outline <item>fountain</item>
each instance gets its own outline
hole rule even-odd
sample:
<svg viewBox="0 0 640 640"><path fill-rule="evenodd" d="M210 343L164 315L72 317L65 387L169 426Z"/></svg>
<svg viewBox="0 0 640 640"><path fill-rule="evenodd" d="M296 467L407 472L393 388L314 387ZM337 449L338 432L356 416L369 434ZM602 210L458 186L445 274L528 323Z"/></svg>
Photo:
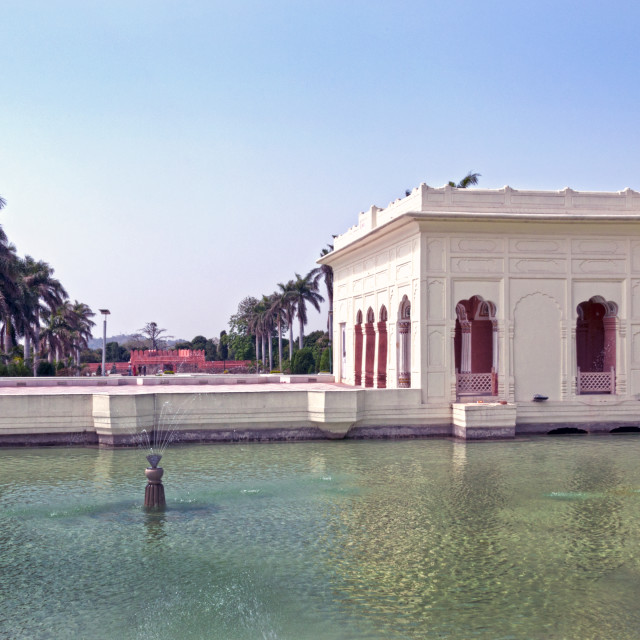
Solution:
<svg viewBox="0 0 640 640"><path fill-rule="evenodd" d="M151 454L146 457L151 466L145 469L145 475L148 481L145 491L144 507L148 508L164 508L166 504L164 489L161 479L164 472L162 468L156 467L163 455Z"/></svg>
<svg viewBox="0 0 640 640"><path fill-rule="evenodd" d="M171 404L168 400L163 403L157 429L153 430L151 436L145 428L140 432L143 443L149 451L149 455L145 456L151 466L145 469L145 475L148 481L145 490L144 507L148 509L164 509L166 505L164 487L162 483L163 468L157 466L170 442L175 440L177 431L176 427L178 420L185 410L186 405L193 401L193 395L189 400L172 413Z"/></svg>

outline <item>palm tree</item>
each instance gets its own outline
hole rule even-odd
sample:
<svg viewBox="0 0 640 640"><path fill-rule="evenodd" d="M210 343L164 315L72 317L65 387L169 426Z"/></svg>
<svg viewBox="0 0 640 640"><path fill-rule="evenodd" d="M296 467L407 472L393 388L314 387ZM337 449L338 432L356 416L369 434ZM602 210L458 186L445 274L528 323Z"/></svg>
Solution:
<svg viewBox="0 0 640 640"><path fill-rule="evenodd" d="M285 284L278 283L279 291L279 295L282 295L283 303L283 316L289 330L289 357L290 363L293 359L293 349L294 345L293 336L293 325L296 315L296 305L295 296L293 292L294 286L294 281L291 280Z"/></svg>
<svg viewBox="0 0 640 640"><path fill-rule="evenodd" d="M322 280L327 291L327 298L329 307L327 325L330 343L332 336L333 304L333 270L328 264L323 264L311 270L310 274L314 279L316 287ZM320 256L321 258L332 252L334 248L332 244L330 244L321 250Z"/></svg>
<svg viewBox="0 0 640 640"><path fill-rule="evenodd" d="M14 318L21 316L22 312L20 303L21 299L19 284L19 262L14 245L9 244L4 233L0 231L0 348L7 353L11 349L15 334Z"/></svg>
<svg viewBox="0 0 640 640"><path fill-rule="evenodd" d="M54 270L44 261L36 261L30 256L26 256L20 263L21 286L23 291L24 314L26 321L22 331L25 338L25 346L24 357L26 361L31 357L31 340L36 346L34 363L34 373L37 362L40 328L40 319L41 315L51 312L59 307L67 296L67 292L58 280L53 277Z"/></svg>
<svg viewBox="0 0 640 640"><path fill-rule="evenodd" d="M67 314L67 321L71 328L72 345L75 364L78 370L80 369L80 358L81 350L87 348L88 342L92 335L92 328L96 324L90 319L96 315L87 304L81 303L76 300L68 309Z"/></svg>
<svg viewBox="0 0 640 640"><path fill-rule="evenodd" d="M304 325L307 324L307 303L311 304L316 310L320 311L320 303L325 300L318 292L318 286L311 273L303 277L295 272L296 279L293 283L292 292L292 298L295 302L300 331L299 338L299 348L303 349L304 329Z"/></svg>
<svg viewBox="0 0 640 640"><path fill-rule="evenodd" d="M41 349L44 348L48 355L48 361L52 363L55 360L62 360L63 354L68 353L72 342L72 329L68 321L70 313L70 304L69 300L65 300L59 307L45 314L44 319L44 326L40 334L40 339Z"/></svg>
<svg viewBox="0 0 640 640"><path fill-rule="evenodd" d="M279 367L281 374L282 372L283 351L282 338L282 324L287 321L287 308L289 304L289 293L282 284L278 284L280 290L273 293L270 297L272 314L276 323L278 338L278 345Z"/></svg>
<svg viewBox="0 0 640 640"><path fill-rule="evenodd" d="M268 357L269 370L273 369L272 356L272 337L274 326L274 315L271 309L272 304L269 297L263 296L257 307L258 326L262 339L262 357L263 363L266 367Z"/></svg>
<svg viewBox="0 0 640 640"><path fill-rule="evenodd" d="M461 180L457 184L452 181L448 181L448 186L459 188L466 188L470 186L474 186L478 184L479 178L482 175L478 173L472 173L470 170L465 177Z"/></svg>

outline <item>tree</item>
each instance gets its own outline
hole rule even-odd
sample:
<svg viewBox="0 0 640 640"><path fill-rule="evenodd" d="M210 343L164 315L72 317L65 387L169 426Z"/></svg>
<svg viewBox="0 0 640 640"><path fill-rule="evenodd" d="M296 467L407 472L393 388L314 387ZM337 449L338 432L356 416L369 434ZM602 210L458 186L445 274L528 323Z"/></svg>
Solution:
<svg viewBox="0 0 640 640"><path fill-rule="evenodd" d="M66 308L66 320L71 330L71 343L72 353L77 368L80 369L80 356L82 349L87 348L89 339L91 339L92 332L92 328L96 324L90 319L96 315L87 304L81 303L76 300L71 306ZM129 356L127 351L127 355L122 354L124 359L128 360Z"/></svg>
<svg viewBox="0 0 640 640"><path fill-rule="evenodd" d="M148 322L143 328L139 330L142 335L145 336L151 349L155 350L162 348L166 345L166 340L172 336L163 335L167 330L162 328L162 329L158 327L157 323L153 322Z"/></svg>
<svg viewBox="0 0 640 640"><path fill-rule="evenodd" d="M293 335L293 325L296 313L296 304L294 291L294 281L291 280L285 284L278 283L279 288L284 297L283 300L283 315L289 330L289 360L292 361L293 357L293 348L294 344Z"/></svg>
<svg viewBox="0 0 640 640"><path fill-rule="evenodd" d="M219 355L221 360L228 360L228 342L227 333L224 329L220 332Z"/></svg>
<svg viewBox="0 0 640 640"><path fill-rule="evenodd" d="M24 317L25 321L22 334L25 338L25 360L31 359L31 343L35 344L35 349L33 365L35 374L39 354L40 340L40 320L44 315L53 313L63 302L68 294L58 279L54 278L54 271L49 264L43 261L37 261L27 254L20 264L20 273L24 310Z"/></svg>
<svg viewBox="0 0 640 640"><path fill-rule="evenodd" d="M219 341L216 337L211 339L207 339L205 346L205 359L208 361L214 361L218 359L218 345Z"/></svg>
<svg viewBox="0 0 640 640"><path fill-rule="evenodd" d="M307 315L307 303L313 306L316 310L320 311L320 303L325 300L318 292L318 286L311 273L303 277L296 273L296 279L293 283L292 292L292 298L295 302L296 306L296 312L299 322L299 327L300 331L299 338L299 348L303 349L304 329L304 325L306 325L308 320Z"/></svg>
<svg viewBox="0 0 640 640"><path fill-rule="evenodd" d="M295 354L291 366L291 370L292 374L300 374L315 373L316 369L315 359L312 350L306 347L299 349Z"/></svg>
<svg viewBox="0 0 640 640"><path fill-rule="evenodd" d="M322 281L327 291L328 308L327 330L328 329L330 345L333 337L333 270L328 264L321 264L310 272L314 279L316 286ZM320 256L321 258L332 252L334 248L331 243L321 250Z"/></svg>
<svg viewBox="0 0 640 640"><path fill-rule="evenodd" d="M282 331L284 322L286 326L288 315L287 308L290 302L290 293L282 284L278 284L279 290L273 293L270 298L271 302L271 310L275 319L278 338L278 353L279 369L282 373L283 354Z"/></svg>
<svg viewBox="0 0 640 640"><path fill-rule="evenodd" d="M207 342L207 338L201 335L196 335L191 341L191 348L194 350L205 350Z"/></svg>
<svg viewBox="0 0 640 640"><path fill-rule="evenodd" d="M461 180L457 184L452 181L448 181L448 186L459 188L467 188L470 186L474 186L478 184L479 178L482 174L476 173L468 172L466 176Z"/></svg>

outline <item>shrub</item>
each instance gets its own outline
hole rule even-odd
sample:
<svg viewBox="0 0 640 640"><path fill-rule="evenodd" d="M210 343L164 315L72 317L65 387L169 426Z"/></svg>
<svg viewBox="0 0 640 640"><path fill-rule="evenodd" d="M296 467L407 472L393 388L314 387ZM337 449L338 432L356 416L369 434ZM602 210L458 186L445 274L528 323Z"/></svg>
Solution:
<svg viewBox="0 0 640 640"><path fill-rule="evenodd" d="M33 375L32 370L26 365L22 359L15 359L6 367L7 371L5 375L13 377L29 377Z"/></svg>
<svg viewBox="0 0 640 640"><path fill-rule="evenodd" d="M36 376L41 377L47 377L56 375L56 368L54 364L49 362L45 360L41 360L37 366L36 372Z"/></svg>
<svg viewBox="0 0 640 640"><path fill-rule="evenodd" d="M291 371L294 374L303 374L314 373L316 370L316 366L314 356L311 348L306 347L294 353Z"/></svg>
<svg viewBox="0 0 640 640"><path fill-rule="evenodd" d="M330 348L325 348L322 352L320 359L319 370L323 372L329 372L331 364L331 352Z"/></svg>

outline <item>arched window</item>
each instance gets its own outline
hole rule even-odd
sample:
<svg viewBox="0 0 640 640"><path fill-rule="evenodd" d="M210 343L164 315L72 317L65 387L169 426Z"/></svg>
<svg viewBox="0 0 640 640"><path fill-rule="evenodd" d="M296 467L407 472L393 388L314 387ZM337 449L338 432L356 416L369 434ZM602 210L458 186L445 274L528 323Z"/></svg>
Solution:
<svg viewBox="0 0 640 640"><path fill-rule="evenodd" d="M398 321L397 325L398 329L397 353L398 369L398 387L403 388L407 388L411 387L411 305L406 295L404 295L400 304L398 314Z"/></svg>
<svg viewBox="0 0 640 640"><path fill-rule="evenodd" d="M497 395L497 376L498 364L496 307L494 303L476 295L467 300L460 300L456 306L456 319L454 343L457 395Z"/></svg>
<svg viewBox="0 0 640 640"><path fill-rule="evenodd" d="M581 302L577 307L576 338L577 380L576 389L578 394L608 393L615 394L616 348L617 316L618 308L615 302L607 301L601 296L595 296L586 301Z"/></svg>

